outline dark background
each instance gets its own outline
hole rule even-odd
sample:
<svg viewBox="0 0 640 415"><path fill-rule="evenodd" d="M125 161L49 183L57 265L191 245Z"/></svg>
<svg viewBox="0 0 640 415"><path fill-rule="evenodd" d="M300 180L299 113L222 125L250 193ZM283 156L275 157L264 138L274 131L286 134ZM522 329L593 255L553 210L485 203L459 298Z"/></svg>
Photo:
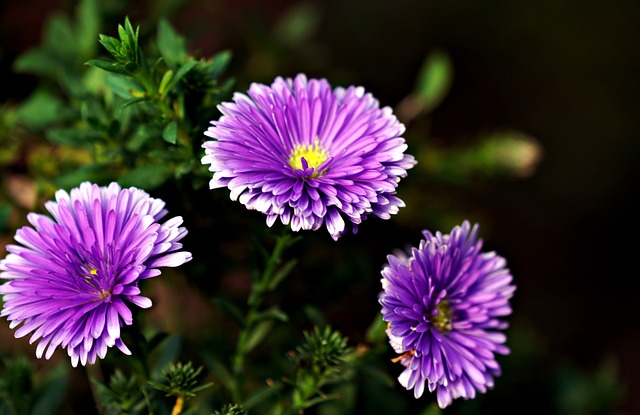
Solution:
<svg viewBox="0 0 640 415"><path fill-rule="evenodd" d="M609 359L614 362L623 394L619 413L640 414L640 325L634 280L638 280L638 225L636 220L640 155L639 147L640 40L640 2L620 0L604 1L553 0L527 1L407 1L357 0L298 3L284 0L273 1L217 1L165 2L165 12L178 31L186 36L190 48L208 56L224 48L233 51L239 91L253 81L269 83L277 75L292 76L301 71L312 77L326 77L334 85L360 84L375 95L383 105L396 106L414 87L416 74L426 54L439 47L451 56L455 72L451 92L432 114L429 122L407 127L409 148L424 136L446 143L463 142L483 133L511 127L538 139L545 152L534 176L518 180L494 181L466 191L454 186L443 189L456 197L458 211L482 212L481 232L488 246L507 258L518 288L514 301L513 330L524 330L532 336L527 340L547 366L568 365L587 374ZM50 11L73 9L71 1L4 0L0 5L0 102L19 102L36 86L33 77L11 73L11 62L21 53L40 42L41 26ZM294 6L312 9L316 24L302 41L291 45L279 37L278 24ZM420 230L429 226L429 220L414 216L402 222L401 233L385 236L380 251L387 252L390 244L418 243ZM161 10L150 1L124 7L135 25L154 19L148 10ZM364 223L361 236L373 244L380 235L372 235ZM552 381L542 376L552 370L542 367L539 381ZM348 320L336 323L349 331ZM395 229L381 225L376 231Z"/></svg>

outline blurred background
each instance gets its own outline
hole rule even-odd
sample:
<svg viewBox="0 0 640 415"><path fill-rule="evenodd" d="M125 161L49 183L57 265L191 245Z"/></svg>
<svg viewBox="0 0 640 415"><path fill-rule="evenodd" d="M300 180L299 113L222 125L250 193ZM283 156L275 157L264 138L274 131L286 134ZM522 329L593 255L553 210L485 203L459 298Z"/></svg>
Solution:
<svg viewBox="0 0 640 415"><path fill-rule="evenodd" d="M379 270L391 250L419 243L421 229L448 231L464 218L479 222L486 249L494 250L507 259L517 287L508 334L512 355L499 359L504 370L493 391L473 402L451 407L451 413L470 413L483 407L490 413L640 414L640 316L636 297L638 221L633 216L638 210L640 159L640 46L640 1L589 2L574 0L504 1L393 1L371 0L325 1L194 0L134 1L114 0L101 5L107 10L99 32L114 36L125 15L144 32L153 32L158 19L164 16L187 40L189 50L206 57L227 49L233 54L228 72L235 80L235 90L245 91L251 82L271 83L275 76L293 77L298 73L327 78L333 86L362 85L385 106L391 106L408 128L405 137L419 164L399 186L399 194L408 205L389 221L366 220L357 236L347 235L337 245L321 232L308 235L298 253L304 257L298 272L287 284L297 298L286 303L291 310L305 303L317 304L328 321L356 343L378 311ZM26 101L39 84L38 76L13 70L16 58L43 41L43 26L52 12L73 15L76 3L70 0L3 0L0 11L0 110ZM30 210L29 166L14 160L3 167L2 187L12 202L26 191L25 212ZM422 107L416 99L427 62L435 62L443 80L435 94ZM326 258L340 258L343 247L364 261L330 275L318 265ZM211 292L241 293L232 273L209 286ZM250 234L254 222L262 226L264 217L243 211L245 227L239 230L238 240ZM198 193L228 206L226 194ZM214 245L200 244L193 252L205 256ZM7 225L1 247L14 235ZM11 340L11 333L3 328L2 346ZM189 326L177 323L172 328L188 332ZM193 231L193 241L208 237ZM409 401L413 394L396 391Z"/></svg>

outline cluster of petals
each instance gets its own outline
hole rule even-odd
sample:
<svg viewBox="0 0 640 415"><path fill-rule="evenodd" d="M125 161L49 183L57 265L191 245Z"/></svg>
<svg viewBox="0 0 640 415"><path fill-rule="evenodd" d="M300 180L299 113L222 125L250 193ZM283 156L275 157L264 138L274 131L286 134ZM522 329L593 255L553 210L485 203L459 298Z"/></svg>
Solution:
<svg viewBox="0 0 640 415"><path fill-rule="evenodd" d="M405 367L399 378L400 384L407 389L413 389L415 398L422 396L425 389L436 392L439 407L444 408L457 398L471 399L493 387L494 379L501 372L495 354L506 354L510 351L505 345L507 323L502 318L512 313L509 301L515 290L510 272L504 259L493 252L482 252L482 241L477 239L477 224L472 228L466 220L447 234L423 232L424 239L406 255L390 255L382 271L382 291L379 298L383 318L388 324L387 332L391 346L399 355L395 360Z"/></svg>
<svg viewBox="0 0 640 415"><path fill-rule="evenodd" d="M58 347L66 349L73 365L95 363L97 357L104 358L108 348L115 346L127 355L131 353L120 337L123 324L131 325L133 320L131 304L145 309L151 306L151 300L140 293L139 281L160 275L159 267L176 267L190 260L192 254L180 250L183 246L179 241L187 234L180 217L175 217L161 224L157 221L166 215L165 203L136 188L122 189L116 182L104 187L84 182L69 192L62 190L56 192L54 201L46 202L45 207L51 216L31 212L27 217L31 225L18 229L15 235L16 244L7 245L8 254L0 263L0 278L7 280L0 287L3 298L2 316L8 318L17 338L31 334L30 343L38 342L35 355L49 359Z"/></svg>
<svg viewBox="0 0 640 415"><path fill-rule="evenodd" d="M204 133L215 140L204 142L205 155L202 160L213 174L210 189L228 187L232 200L237 200L251 210L256 210L267 215L267 225L272 226L278 218L294 230L317 230L324 225L334 239L338 239L350 226L354 234L362 220L371 215L387 219L405 204L395 195L398 183L416 163L413 156L405 154L404 126L399 122L389 107L380 108L378 101L361 87L333 88L325 79L309 79L301 73L293 79L277 77L271 85L253 83L246 94L236 93L232 101L219 105L222 116Z"/></svg>

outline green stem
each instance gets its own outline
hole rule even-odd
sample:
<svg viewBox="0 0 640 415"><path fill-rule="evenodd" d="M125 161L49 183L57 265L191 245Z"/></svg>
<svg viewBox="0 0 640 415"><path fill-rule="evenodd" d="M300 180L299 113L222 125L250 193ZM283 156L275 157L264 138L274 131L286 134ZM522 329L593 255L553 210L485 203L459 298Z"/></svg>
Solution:
<svg viewBox="0 0 640 415"><path fill-rule="evenodd" d="M93 381L94 380L104 384L104 379L102 371L100 366L100 362L98 361L94 364L87 364L85 368L88 380L89 380L90 388L96 407L97 412L101 415L105 413L104 405L100 399L96 386Z"/></svg>
<svg viewBox="0 0 640 415"><path fill-rule="evenodd" d="M274 290L282 279L277 272L281 264L283 252L301 238L295 237L288 232L277 237L276 243L270 256L266 261L264 269L261 275L253 282L247 303L249 307L245 319L245 323L240 332L236 346L235 353L232 359L232 368L234 376L234 384L231 392L235 402L242 402L242 386L245 369L245 364L247 352L247 344L258 319L261 313L260 308L264 300L264 295L270 291Z"/></svg>

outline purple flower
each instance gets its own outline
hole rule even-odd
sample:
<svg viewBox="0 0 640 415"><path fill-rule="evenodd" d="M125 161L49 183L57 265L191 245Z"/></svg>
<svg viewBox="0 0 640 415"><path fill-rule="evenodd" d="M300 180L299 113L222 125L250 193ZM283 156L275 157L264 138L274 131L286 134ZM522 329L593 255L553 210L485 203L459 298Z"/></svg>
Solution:
<svg viewBox="0 0 640 415"><path fill-rule="evenodd" d="M410 257L388 255L388 263L382 270L382 291L379 301L382 306L383 319L388 322L387 332L391 345L400 356L393 360L400 363L406 368L399 377L399 383L407 389L414 389L414 396L419 399L426 386L430 392L436 391L438 404L443 409L456 398L474 399L476 392L483 393L493 386L493 378L501 373L494 354L509 354L509 349L504 345L506 337L501 331L508 325L499 319L512 313L509 301L515 290L510 273L503 258L492 252L481 253L482 241L477 239L477 224L472 229L466 220L461 226L456 226L449 235L423 231L424 238L418 248L412 248Z"/></svg>
<svg viewBox="0 0 640 415"><path fill-rule="evenodd" d="M405 204L395 195L398 182L416 162L412 156L403 154L407 147L403 137L404 127L393 114L389 107L379 108L379 102L361 87L332 88L325 79L308 79L301 74L294 79L276 78L272 85L252 84L247 95L236 93L233 101L218 106L223 116L204 133L216 140L203 143L206 155L201 160L214 173L209 188L229 187L232 200L238 200L248 208L267 214L267 225L271 227L277 218L294 230L317 230L324 224L335 240L346 231L345 219L351 222L354 234L362 220L372 214L386 220Z"/></svg>
<svg viewBox="0 0 640 415"><path fill-rule="evenodd" d="M122 324L132 325L132 314L128 303L144 308L151 307L151 300L141 295L138 285L141 280L158 276L160 267L176 267L192 259L190 252L178 251L183 246L179 242L187 233L180 217L175 217L160 225L157 221L167 213L163 201L152 198L145 192L135 188L123 189L115 182L104 188L86 182L68 192L60 190L55 193L56 201L49 201L44 205L54 218L32 212L26 217L33 227L25 226L16 232L15 239L20 245L7 245L8 256L0 262L0 278L7 280L0 288L4 303L1 315L8 318L11 328L16 328L15 337L19 338L31 333L30 343L38 341L36 356L49 359L57 347L66 348L73 366L95 363L96 357L104 358L109 347L116 346L127 355L131 353L119 336Z"/></svg>

